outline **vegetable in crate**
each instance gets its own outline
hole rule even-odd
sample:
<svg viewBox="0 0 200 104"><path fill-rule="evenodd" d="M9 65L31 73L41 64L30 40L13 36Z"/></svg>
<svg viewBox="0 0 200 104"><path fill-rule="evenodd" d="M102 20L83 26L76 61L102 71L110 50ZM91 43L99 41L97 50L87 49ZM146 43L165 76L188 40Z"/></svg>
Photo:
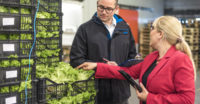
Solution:
<svg viewBox="0 0 200 104"><path fill-rule="evenodd" d="M25 82L21 82L20 85L7 86L5 87L0 87L0 94L7 93L16 92L20 92L24 91L25 87ZM31 84L31 80L30 80L28 81L27 82L27 88L30 89L32 88Z"/></svg>
<svg viewBox="0 0 200 104"><path fill-rule="evenodd" d="M0 93L9 93L9 87L1 87L0 89Z"/></svg>
<svg viewBox="0 0 200 104"><path fill-rule="evenodd" d="M4 13L8 13L8 8L4 6L0 6L0 12Z"/></svg>
<svg viewBox="0 0 200 104"><path fill-rule="evenodd" d="M60 62L55 65L57 66L50 66L42 64L41 65L37 65L36 68L36 76L40 78L42 78L46 77L56 82L57 83L73 82L76 81L81 80L85 80L89 78L94 72L92 70L90 71L86 71L79 69L81 70L77 70L73 68L72 69L72 65L71 67L70 64L62 62Z"/></svg>
<svg viewBox="0 0 200 104"><path fill-rule="evenodd" d="M10 66L10 64L9 60L1 60L0 63L0 67L6 67Z"/></svg>
<svg viewBox="0 0 200 104"><path fill-rule="evenodd" d="M20 0L20 4L30 4L32 2L29 0Z"/></svg>
<svg viewBox="0 0 200 104"><path fill-rule="evenodd" d="M21 91L25 90L25 82L21 82L20 87L18 91L19 92L23 92ZM32 80L28 80L27 83L27 88L30 89L32 88L31 81Z"/></svg>
<svg viewBox="0 0 200 104"><path fill-rule="evenodd" d="M19 67L20 66L20 62L17 60L10 60L12 61L8 60L1 60L0 63L0 67L9 67L10 66L15 67Z"/></svg>
<svg viewBox="0 0 200 104"><path fill-rule="evenodd" d="M10 34L9 37L10 40L19 40L19 34Z"/></svg>
<svg viewBox="0 0 200 104"><path fill-rule="evenodd" d="M19 9L17 8L10 8L10 13L19 13Z"/></svg>
<svg viewBox="0 0 200 104"><path fill-rule="evenodd" d="M63 97L63 98L59 100L60 99L56 99L48 101L48 104L82 104L84 102L88 102L85 104L94 104L94 100L89 99L91 98L92 95L93 97L93 93L86 92L82 92L84 93L81 93L75 96L69 96Z"/></svg>
<svg viewBox="0 0 200 104"><path fill-rule="evenodd" d="M8 39L8 35L6 34L0 34L0 40L7 40Z"/></svg>
<svg viewBox="0 0 200 104"><path fill-rule="evenodd" d="M51 13L45 12L38 12L37 14L37 18L41 18L46 19L47 18L51 18Z"/></svg>
<svg viewBox="0 0 200 104"><path fill-rule="evenodd" d="M21 13L24 14L30 14L31 13L29 9L21 8Z"/></svg>
<svg viewBox="0 0 200 104"><path fill-rule="evenodd" d="M11 60L10 65L11 66L15 67L19 67L21 65L19 61L17 60Z"/></svg>
<svg viewBox="0 0 200 104"><path fill-rule="evenodd" d="M21 61L22 65L28 65L29 63L29 59L22 59ZM33 59L30 59L30 63L32 66L34 62Z"/></svg>
<svg viewBox="0 0 200 104"><path fill-rule="evenodd" d="M21 34L21 40L32 40L32 34Z"/></svg>
<svg viewBox="0 0 200 104"><path fill-rule="evenodd" d="M62 84L63 83L63 86L65 85L64 83L68 83L66 86L61 89L56 89L61 87L58 86L60 85L52 86L55 84L51 83L46 83L48 87L47 87L46 91L48 94L46 95L46 99L47 101L48 99L48 104L81 104L82 102L90 100L90 97L95 95L96 93L94 83L93 84L89 83L86 85L92 86L91 88L87 89L86 88L83 90L87 90L85 92L81 91L80 93L75 93L78 95L71 96L74 90L70 83L72 83L76 81L85 80L86 80L94 73L91 69L91 71L77 70L71 67L69 63L59 62L54 66L50 66L42 64L36 66L36 76L41 78L47 78L51 80L52 80L58 84ZM54 98L57 96L63 97L60 99ZM92 102L86 103L89 104L94 104L94 101L90 101ZM84 83L82 83L80 84L84 86L82 87L86 87ZM50 99L55 99L53 100L49 100ZM65 90L66 88L67 90L67 91ZM68 94L65 94L66 93Z"/></svg>

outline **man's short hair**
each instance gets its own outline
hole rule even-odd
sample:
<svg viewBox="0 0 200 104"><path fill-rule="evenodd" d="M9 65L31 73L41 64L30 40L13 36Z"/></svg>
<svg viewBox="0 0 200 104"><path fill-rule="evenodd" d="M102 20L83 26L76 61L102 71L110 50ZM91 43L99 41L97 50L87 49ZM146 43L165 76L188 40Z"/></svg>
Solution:
<svg viewBox="0 0 200 104"><path fill-rule="evenodd" d="M118 4L118 0L114 0L116 1L115 5L117 6ZM97 0L99 1L101 0Z"/></svg>

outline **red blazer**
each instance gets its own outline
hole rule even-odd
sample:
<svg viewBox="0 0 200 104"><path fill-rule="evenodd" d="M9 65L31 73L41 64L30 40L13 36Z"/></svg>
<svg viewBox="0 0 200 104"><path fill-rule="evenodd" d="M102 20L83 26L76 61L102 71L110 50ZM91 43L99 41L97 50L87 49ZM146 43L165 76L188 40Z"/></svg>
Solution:
<svg viewBox="0 0 200 104"><path fill-rule="evenodd" d="M194 104L195 94L194 69L192 65L192 63L188 56L182 52L176 50L174 46L172 46L167 52L163 58L160 61L149 75L147 81L146 89L149 91L147 98L146 104ZM143 81L142 80L142 77L145 72L149 67L158 57L158 51L156 51L145 57L144 61L136 65L134 65L130 67L125 67L113 66L102 63L98 63L96 72L95 77L98 78L113 78L120 79L124 80L124 78L117 70L123 69L124 70L131 75L134 79L138 79L139 77L139 82Z"/></svg>

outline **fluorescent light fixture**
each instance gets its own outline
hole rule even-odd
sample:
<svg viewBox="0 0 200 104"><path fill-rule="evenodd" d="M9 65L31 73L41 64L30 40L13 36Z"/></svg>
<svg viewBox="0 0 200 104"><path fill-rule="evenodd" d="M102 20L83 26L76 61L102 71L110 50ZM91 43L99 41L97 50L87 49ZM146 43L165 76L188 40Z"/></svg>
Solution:
<svg viewBox="0 0 200 104"><path fill-rule="evenodd" d="M196 21L200 21L200 18L196 18Z"/></svg>
<svg viewBox="0 0 200 104"><path fill-rule="evenodd" d="M187 20L184 22L188 24L188 20Z"/></svg>

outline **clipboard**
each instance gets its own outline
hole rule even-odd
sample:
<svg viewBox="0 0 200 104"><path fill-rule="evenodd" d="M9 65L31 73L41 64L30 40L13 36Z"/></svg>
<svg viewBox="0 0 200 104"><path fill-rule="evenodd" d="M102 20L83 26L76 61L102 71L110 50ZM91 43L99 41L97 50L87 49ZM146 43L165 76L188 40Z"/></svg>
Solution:
<svg viewBox="0 0 200 104"><path fill-rule="evenodd" d="M124 62L119 64L119 66L125 67L129 67L133 65L137 64L143 61L142 59L130 59Z"/></svg>
<svg viewBox="0 0 200 104"><path fill-rule="evenodd" d="M134 80L129 74L122 70L118 70L118 71L130 84L140 92L142 92L142 89Z"/></svg>

